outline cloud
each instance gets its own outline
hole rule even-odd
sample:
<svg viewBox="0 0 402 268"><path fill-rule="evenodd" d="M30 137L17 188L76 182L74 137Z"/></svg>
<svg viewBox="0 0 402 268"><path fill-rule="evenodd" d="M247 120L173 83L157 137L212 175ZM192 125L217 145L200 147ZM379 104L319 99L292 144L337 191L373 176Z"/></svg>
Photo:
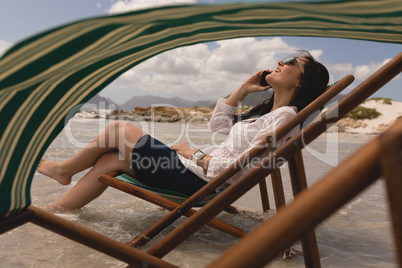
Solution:
<svg viewBox="0 0 402 268"><path fill-rule="evenodd" d="M352 74L354 75L356 80L358 81L362 81L366 79L371 75L374 73L389 61L392 59L385 59L381 62L372 62L369 64L361 65L357 65L355 66L351 63L343 63L336 64L329 66L329 69L337 78L338 79L348 74ZM400 79L400 75L395 79Z"/></svg>
<svg viewBox="0 0 402 268"><path fill-rule="evenodd" d="M189 99L216 99L232 93L248 77L259 70L276 68L277 62L290 54L295 54L299 48L288 45L279 37L273 38L243 38L220 41L213 43L206 43L174 49L160 54L140 64L124 74L113 83L113 88L123 91L125 96L122 101L127 100L127 96L136 96L135 91L153 95L168 94L172 96L178 96ZM320 50L310 51L319 57L324 52ZM114 97L117 95L107 94Z"/></svg>
<svg viewBox="0 0 402 268"><path fill-rule="evenodd" d="M120 0L115 3L109 8L108 13L112 14L125 12L142 9L150 8L160 6L172 5L189 4L193 4L197 3L196 0Z"/></svg>
<svg viewBox="0 0 402 268"><path fill-rule="evenodd" d="M11 44L3 40L0 40L0 56L2 56L4 52L6 52L7 49L11 47Z"/></svg>
<svg viewBox="0 0 402 268"><path fill-rule="evenodd" d="M309 51L314 58L318 61L320 61L320 57L324 54L324 51L320 49L317 49Z"/></svg>
<svg viewBox="0 0 402 268"><path fill-rule="evenodd" d="M373 62L368 65L360 65L355 67L354 74L357 80L363 80L370 76L372 74L379 69L389 61L392 59L386 59L379 63L373 63Z"/></svg>
<svg viewBox="0 0 402 268"><path fill-rule="evenodd" d="M353 74L354 72L354 68L352 64L350 63L337 63L339 64L335 64L328 66L328 68L331 74L332 73L337 74L337 78L339 76L343 76L342 77L348 74Z"/></svg>

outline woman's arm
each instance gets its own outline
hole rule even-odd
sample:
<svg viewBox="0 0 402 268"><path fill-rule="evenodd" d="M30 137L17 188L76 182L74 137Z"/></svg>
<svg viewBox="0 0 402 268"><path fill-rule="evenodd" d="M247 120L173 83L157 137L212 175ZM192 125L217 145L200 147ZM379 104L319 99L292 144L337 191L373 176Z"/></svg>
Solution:
<svg viewBox="0 0 402 268"><path fill-rule="evenodd" d="M196 150L193 149L187 144L183 142L175 145L171 146L172 150L176 151L178 154L188 159L192 160L192 157L194 153ZM207 172L209 163L213 156L206 154L202 159L198 160L196 164L201 167L202 167L205 173Z"/></svg>
<svg viewBox="0 0 402 268"><path fill-rule="evenodd" d="M261 76L263 72L259 71L253 75L243 82L239 88L232 94L230 96L228 99L226 99L224 103L231 106L236 106L245 99L248 94L256 92L264 91L268 90L271 86L261 86L260 83Z"/></svg>
<svg viewBox="0 0 402 268"><path fill-rule="evenodd" d="M296 107L284 106L277 109L270 113L265 115L259 120L254 123L259 125L255 127L260 130L255 134L249 146L248 150L252 148L263 140L269 135L273 134L277 130L283 125L285 124L293 117L298 113ZM289 138L297 133L299 129L299 125L285 135L282 139L275 141L278 143L275 145L279 146Z"/></svg>
<svg viewBox="0 0 402 268"><path fill-rule="evenodd" d="M251 93L256 92L264 91L270 88L269 86L264 87L260 86L260 82L262 71L259 71L250 77L245 81L242 84L227 100L220 99L217 103L210 120L208 124L209 129L212 131L224 134L229 134L230 130L233 125L233 116L237 109L238 104L243 101L246 96Z"/></svg>
<svg viewBox="0 0 402 268"><path fill-rule="evenodd" d="M237 110L237 105L235 106L231 106L224 103L225 99L219 99L212 113L212 115L208 123L208 127L211 131L223 134L228 135L233 125L233 116Z"/></svg>

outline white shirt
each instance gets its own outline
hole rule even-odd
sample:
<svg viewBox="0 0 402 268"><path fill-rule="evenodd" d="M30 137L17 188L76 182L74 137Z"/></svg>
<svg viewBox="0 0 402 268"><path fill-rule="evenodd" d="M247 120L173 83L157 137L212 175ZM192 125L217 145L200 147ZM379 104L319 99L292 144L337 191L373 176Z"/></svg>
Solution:
<svg viewBox="0 0 402 268"><path fill-rule="evenodd" d="M197 165L192 161L179 155L180 159L185 166L199 177L207 181L210 181L256 145L294 116L297 112L297 108L292 106L283 106L275 110L260 117L240 121L233 125L233 117L238 107L231 106L224 103L225 99L219 99L208 124L209 129L214 132L228 135L227 140L218 145L212 145L202 150L212 156L209 163L207 173L204 172L203 168ZM277 142L278 147L299 131L299 127L296 127ZM232 183L248 170L252 166L250 164L233 176L226 182ZM261 158L256 161L253 160L253 165L257 163Z"/></svg>

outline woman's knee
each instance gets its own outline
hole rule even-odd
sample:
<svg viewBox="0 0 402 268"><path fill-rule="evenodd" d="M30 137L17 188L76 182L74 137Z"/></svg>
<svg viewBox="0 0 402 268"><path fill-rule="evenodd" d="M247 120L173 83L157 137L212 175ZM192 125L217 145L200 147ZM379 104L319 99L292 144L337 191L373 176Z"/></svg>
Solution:
<svg viewBox="0 0 402 268"><path fill-rule="evenodd" d="M138 127L133 125L128 122L120 120L115 120L109 124L109 128L111 131L115 131L117 133L121 133L119 134L125 133L128 129L131 133L135 134L139 134L143 133L142 129L138 128Z"/></svg>
<svg viewBox="0 0 402 268"><path fill-rule="evenodd" d="M130 166L128 162L127 162L122 154L117 151L116 152L112 152L106 153L99 157L95 164L94 168L101 170L102 170L102 172L108 173L116 171L126 172L130 170Z"/></svg>
<svg viewBox="0 0 402 268"><path fill-rule="evenodd" d="M111 122L108 126L109 129L112 130L118 130L125 129L128 123L128 122L120 120L115 120Z"/></svg>
<svg viewBox="0 0 402 268"><path fill-rule="evenodd" d="M146 134L143 130L129 123L124 121L116 120L109 124L110 140L115 143L112 144L125 156L127 162L129 161L133 148L141 137Z"/></svg>

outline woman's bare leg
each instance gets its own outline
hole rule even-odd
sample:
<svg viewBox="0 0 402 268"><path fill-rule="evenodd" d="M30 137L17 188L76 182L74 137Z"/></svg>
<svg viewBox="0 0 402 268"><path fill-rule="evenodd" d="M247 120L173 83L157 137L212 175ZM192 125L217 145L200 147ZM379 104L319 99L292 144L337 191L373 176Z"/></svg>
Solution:
<svg viewBox="0 0 402 268"><path fill-rule="evenodd" d="M99 157L106 153L113 152L120 152L121 156L129 163L133 147L145 133L139 128L129 123L122 121L114 121L97 137L93 140L84 148L71 158L62 162L51 161L44 159L41 161L37 169L41 173L54 179L65 186L71 182L71 177L75 174L91 167L95 165Z"/></svg>
<svg viewBox="0 0 402 268"><path fill-rule="evenodd" d="M76 184L66 195L52 206L53 208L67 210L79 209L98 197L106 190L107 186L98 181L99 175L110 173L114 171L120 171L134 176L135 175L128 162L123 159L122 155L118 152L109 152L102 155L96 162L92 169L83 177Z"/></svg>

